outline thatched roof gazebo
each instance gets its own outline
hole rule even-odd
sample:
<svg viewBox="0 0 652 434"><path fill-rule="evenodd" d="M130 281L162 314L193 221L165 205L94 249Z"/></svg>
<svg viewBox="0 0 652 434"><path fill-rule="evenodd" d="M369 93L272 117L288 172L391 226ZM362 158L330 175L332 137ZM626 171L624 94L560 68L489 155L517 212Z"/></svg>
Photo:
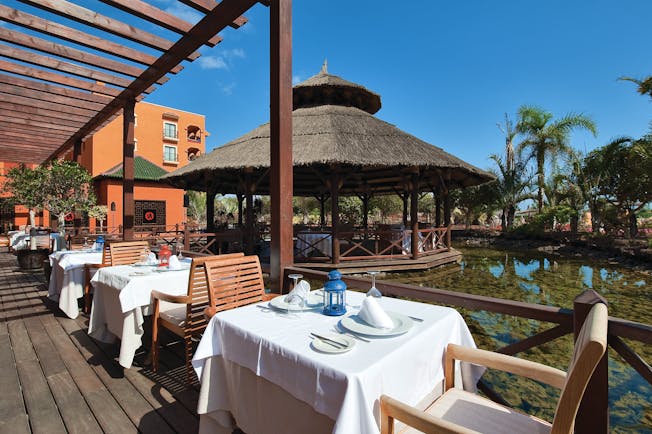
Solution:
<svg viewBox="0 0 652 434"><path fill-rule="evenodd" d="M493 179L492 175L467 163L448 153L373 116L381 107L380 96L364 87L328 73L325 62L320 73L293 87L292 145L294 189L293 196L316 196L322 202L322 223L324 202L329 196L333 203L333 209L337 209L337 196L342 195L357 195L363 200L363 216L366 227L367 203L370 196L377 194L399 194L404 200L404 220L407 220L407 198L413 194L413 225L416 225L416 203L419 193L425 191L434 192L437 198L444 198L444 222L450 214L446 199L450 189L477 185ZM164 176L167 181L180 188L208 191L210 201L216 193L237 194L240 198L254 194L269 195L270 141L270 124L267 123L195 160L186 166ZM333 212L333 227L337 227L337 214Z"/></svg>

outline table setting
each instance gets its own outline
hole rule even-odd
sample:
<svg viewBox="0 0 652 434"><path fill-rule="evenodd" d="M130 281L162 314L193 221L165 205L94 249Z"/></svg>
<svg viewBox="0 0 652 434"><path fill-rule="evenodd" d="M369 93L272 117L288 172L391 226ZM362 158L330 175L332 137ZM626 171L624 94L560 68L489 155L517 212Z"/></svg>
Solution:
<svg viewBox="0 0 652 434"><path fill-rule="evenodd" d="M443 351L449 342L476 347L463 319L455 309L393 298L368 296L364 293L347 290L339 272L333 270L323 288L311 291L306 281L296 283L293 290L270 301L221 312L211 319L194 355L193 364L201 384L198 412L201 416L201 425L215 429L217 425L227 426L230 413L245 432L302 432L315 417L321 417L325 432L348 433L379 433L378 399L383 392L415 406L439 388L443 379ZM472 388L480 374L469 367L462 367L462 379L466 387ZM277 426L270 420L274 411L288 414L292 422ZM251 400L265 400L266 406L252 406ZM251 389L239 386L231 378L238 378L242 385L250 383ZM312 426L312 432L323 432Z"/></svg>
<svg viewBox="0 0 652 434"><path fill-rule="evenodd" d="M119 364L126 368L131 367L135 353L142 343L144 317L151 314L151 291L156 290L173 295L185 295L187 292L191 258L180 260L175 256L169 258L167 265L156 264L149 256L147 261L141 263L100 268L90 281L94 289L94 294L89 323L88 333L94 338L103 342L112 343L120 339L120 347ZM170 309L178 306L170 303L162 303L161 309Z"/></svg>
<svg viewBox="0 0 652 434"><path fill-rule="evenodd" d="M49 259L51 270L50 278L48 288L48 298L57 303L59 307L68 317L73 319L78 317L79 313L78 300L84 296L84 264L99 264L102 260L102 252L94 249L82 249L80 250L62 250L50 254Z"/></svg>

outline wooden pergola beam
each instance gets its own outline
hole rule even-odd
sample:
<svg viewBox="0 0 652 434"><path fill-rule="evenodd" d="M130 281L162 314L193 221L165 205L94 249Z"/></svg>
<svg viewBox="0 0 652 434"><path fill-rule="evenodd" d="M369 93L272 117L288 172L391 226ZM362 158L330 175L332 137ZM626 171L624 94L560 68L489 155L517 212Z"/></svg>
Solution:
<svg viewBox="0 0 652 434"><path fill-rule="evenodd" d="M92 109L100 110L104 105L95 102L83 100L83 99L60 94L15 86L0 83L0 94L19 96L36 101L42 101L55 103L73 107L78 107L82 105Z"/></svg>
<svg viewBox="0 0 652 434"><path fill-rule="evenodd" d="M0 40L61 57L122 74L132 77L138 77L144 70L134 66L70 47L20 32L2 27L0 27ZM170 79L167 77L163 77L157 81L157 84L163 84Z"/></svg>
<svg viewBox="0 0 652 434"><path fill-rule="evenodd" d="M37 142L43 144L49 144L55 146L61 141L59 139L36 135L29 132L16 132L8 130L0 130L0 134L5 138L10 138L10 140L17 140L24 141L28 143L32 143Z"/></svg>
<svg viewBox="0 0 652 434"><path fill-rule="evenodd" d="M129 13L133 15L179 34L183 34L191 29L193 25L188 22L166 12L140 0L99 0L104 3ZM212 48L223 40L219 35L215 35L204 44Z"/></svg>
<svg viewBox="0 0 652 434"><path fill-rule="evenodd" d="M18 0L24 3L72 20L115 35L149 47L155 49L165 52L172 48L174 43L166 39L134 27L128 24L97 13L85 8L64 0ZM185 56L184 60L193 61L201 55L194 50Z"/></svg>
<svg viewBox="0 0 652 434"><path fill-rule="evenodd" d="M225 0L220 3L172 46L166 54L162 56L142 73L139 78L135 79L129 87L124 90L93 117L87 124L74 134L49 157L54 158L72 146L78 140L93 132L102 122L122 108L124 102L140 94L164 75L168 70L182 61L202 45L201 41L205 41L226 27L235 19L251 8L257 2L254 0Z"/></svg>
<svg viewBox="0 0 652 434"><path fill-rule="evenodd" d="M207 14L215 8L218 3L214 0L179 0L184 4L193 8L203 13ZM229 26L236 29L244 25L248 21L246 17L242 16L238 16L233 22L229 24Z"/></svg>
<svg viewBox="0 0 652 434"><path fill-rule="evenodd" d="M89 116L80 116L73 113L69 113L59 110L55 110L19 104L11 101L0 100L0 108L4 110L20 112L36 116L44 116L48 117L74 121L83 123L88 122Z"/></svg>
<svg viewBox="0 0 652 434"><path fill-rule="evenodd" d="M73 128L78 128L83 125L84 125L86 121L81 121L63 118L59 117L61 116L54 117L42 114L38 115L39 116L34 116L34 119L38 119L39 121L48 122L59 125L72 127ZM3 117L14 118L25 118L25 111L18 111L10 109L6 109L2 112Z"/></svg>
<svg viewBox="0 0 652 434"><path fill-rule="evenodd" d="M48 138L54 138L60 141L63 139L65 140L69 135L68 133L61 131L38 127L32 127L28 129L23 125L10 124L6 124L2 123L4 124L0 127L0 131L14 132L18 132L23 133L27 132L31 135L40 136Z"/></svg>
<svg viewBox="0 0 652 434"><path fill-rule="evenodd" d="M40 108L50 110L61 111L61 105L53 102L40 100L16 95L11 95L10 98L13 104L19 105L26 108ZM86 119L90 119L94 113L94 111L83 108L67 106L65 112L66 113L83 117Z"/></svg>
<svg viewBox="0 0 652 434"><path fill-rule="evenodd" d="M63 73L71 74L79 77L120 87L125 88L131 83L131 80L71 63L51 57L1 44L0 45L0 55L23 62L51 69ZM84 89L87 85L98 86L95 82L86 84L82 80L82 87L70 84L72 86ZM62 75L62 80L67 80L73 83L78 83L69 77ZM100 85L100 93L105 92L104 89L113 89ZM144 93L150 93L154 90L153 86L144 91ZM55 80L48 80L53 81L58 82Z"/></svg>
<svg viewBox="0 0 652 434"><path fill-rule="evenodd" d="M50 36L74 43L144 65L149 66L155 62L157 58L151 55L125 46L75 29L55 22L46 20L41 18L6 6L0 5L0 19L10 23L46 34ZM168 71L175 75L183 69L183 65L177 65Z"/></svg>
<svg viewBox="0 0 652 434"><path fill-rule="evenodd" d="M10 76L5 74L0 74L0 83L11 86L13 88L23 88L38 91L43 93L64 96L69 98L98 104L102 106L111 100L105 95L94 94L46 83L33 80L29 80L19 77ZM90 108L89 112L95 112L94 108ZM36 95L35 99L40 99L40 96Z"/></svg>
<svg viewBox="0 0 652 434"><path fill-rule="evenodd" d="M14 117L7 115L3 115L3 122L10 126L11 124L18 125L33 126L37 127L50 128L56 130L74 132L77 130L77 127L73 127L56 123L44 122L37 120L26 119L23 117Z"/></svg>
<svg viewBox="0 0 652 434"><path fill-rule="evenodd" d="M115 96L119 94L120 90L116 88L109 87L63 75L43 70L37 69L20 64L0 60L0 70L23 76L46 81L92 92L109 96ZM0 44L0 55L4 54L2 48Z"/></svg>

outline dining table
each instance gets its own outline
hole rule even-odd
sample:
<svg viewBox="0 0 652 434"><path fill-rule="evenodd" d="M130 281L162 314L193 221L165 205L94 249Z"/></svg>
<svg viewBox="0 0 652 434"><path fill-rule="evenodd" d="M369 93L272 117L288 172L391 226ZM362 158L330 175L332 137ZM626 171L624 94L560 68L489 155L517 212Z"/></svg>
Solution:
<svg viewBox="0 0 652 434"><path fill-rule="evenodd" d="M392 313L396 328L387 332L368 331L357 316L365 294L348 290L346 294L348 312L343 316L326 316L319 306L313 308L309 305L300 310L288 310L263 302L217 313L209 322L193 358L193 364L201 384L197 411L200 416L200 432L229 432L236 426L249 434L264 433L346 433L379 434L379 399L384 393L411 405L424 406L442 392L444 350L449 342L475 348L474 341L461 315L452 308L382 296L378 303L385 312ZM482 368L464 364L458 370L459 386L473 391ZM344 351L311 334L347 343Z"/></svg>
<svg viewBox="0 0 652 434"><path fill-rule="evenodd" d="M308 257L313 255L326 256L331 256L332 250L332 234L328 232L319 232L303 231L296 234L296 250L301 257Z"/></svg>
<svg viewBox="0 0 652 434"><path fill-rule="evenodd" d="M84 264L100 264L102 260L102 252L90 249L84 249L80 250L63 250L49 254L49 262L51 267L51 271L48 289L48 298L58 303L59 308L70 318L74 319L78 317L79 313L78 300L84 296L85 275Z"/></svg>
<svg viewBox="0 0 652 434"><path fill-rule="evenodd" d="M89 336L106 343L114 343L120 339L119 364L125 368L130 368L137 350L142 344L144 317L152 314L152 305L151 292L155 290L172 295L187 295L190 266L189 259L182 261L182 269L171 270L166 267L144 265L123 265L100 268L91 280L94 291L88 330ZM161 310L171 309L179 305L161 302Z"/></svg>

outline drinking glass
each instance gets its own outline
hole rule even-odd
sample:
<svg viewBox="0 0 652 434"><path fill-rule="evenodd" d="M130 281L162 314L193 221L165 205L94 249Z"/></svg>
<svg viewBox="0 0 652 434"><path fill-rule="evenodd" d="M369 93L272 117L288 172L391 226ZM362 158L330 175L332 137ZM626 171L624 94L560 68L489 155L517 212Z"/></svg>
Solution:
<svg viewBox="0 0 652 434"><path fill-rule="evenodd" d="M296 287L298 283L298 279L300 279L304 276L301 274L291 274L287 277L289 277L293 279L293 287L292 289L296 288ZM294 294L300 298L300 305L301 307L305 307L306 300L302 297L297 294Z"/></svg>
<svg viewBox="0 0 652 434"><path fill-rule="evenodd" d="M382 296L381 292L376 288L375 283L375 278L379 271L367 271L367 274L371 275L372 279L372 285L370 289L366 294L366 296L374 297L377 298L381 298Z"/></svg>

